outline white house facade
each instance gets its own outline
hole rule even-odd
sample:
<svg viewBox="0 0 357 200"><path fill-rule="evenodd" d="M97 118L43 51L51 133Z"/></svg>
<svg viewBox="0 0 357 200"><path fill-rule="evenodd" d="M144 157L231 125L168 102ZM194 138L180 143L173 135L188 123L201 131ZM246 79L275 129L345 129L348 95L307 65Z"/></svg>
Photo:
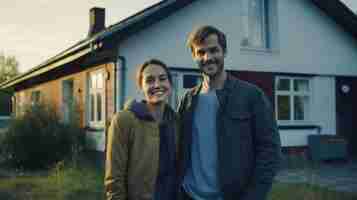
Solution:
<svg viewBox="0 0 357 200"><path fill-rule="evenodd" d="M159 58L171 66L175 75L176 99L182 93L184 74L197 74L197 68L191 58L190 52L186 45L186 40L189 33L193 28L202 25L212 25L217 27L227 34L228 48L225 64L225 69L234 71L267 72L272 73L274 86L272 99L280 129L280 134L283 146L307 146L307 136L311 134L336 134L336 78L342 76L357 77L357 43L355 38L344 30L321 10L311 1L301 0L290 1L274 0L230 0L220 1L208 0L206 1L195 1L160 21L132 35L118 45L118 56L125 58L125 84L124 99L133 98L141 98L133 81L136 67L149 58Z"/></svg>

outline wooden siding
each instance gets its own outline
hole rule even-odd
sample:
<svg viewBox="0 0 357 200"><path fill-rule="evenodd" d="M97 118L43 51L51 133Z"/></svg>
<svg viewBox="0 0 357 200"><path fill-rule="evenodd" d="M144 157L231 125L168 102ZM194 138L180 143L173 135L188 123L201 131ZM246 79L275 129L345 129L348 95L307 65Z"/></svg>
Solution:
<svg viewBox="0 0 357 200"><path fill-rule="evenodd" d="M95 66L88 67L84 70L52 80L32 86L28 88L16 91L15 95L17 102L17 106L23 102L27 104L31 102L31 93L34 91L40 91L41 95L41 101L43 102L52 104L55 108L58 113L62 114L63 104L62 100L63 96L63 90L62 81L69 80L73 80L73 95L78 107L77 107L80 119L80 123L82 127L87 127L86 119L86 115L87 101L89 99L87 93L88 93L87 82L90 72L101 69L104 69L108 74L105 84L106 88L106 107L105 105L106 113L106 122L110 121L115 109L114 108L115 104L114 99L114 79L115 75L114 68L114 63L110 62L108 63L102 64Z"/></svg>

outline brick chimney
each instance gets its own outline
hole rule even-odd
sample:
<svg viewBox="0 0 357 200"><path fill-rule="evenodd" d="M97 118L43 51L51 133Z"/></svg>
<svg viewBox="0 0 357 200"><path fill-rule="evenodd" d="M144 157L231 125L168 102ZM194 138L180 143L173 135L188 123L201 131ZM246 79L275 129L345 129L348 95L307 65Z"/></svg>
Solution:
<svg viewBox="0 0 357 200"><path fill-rule="evenodd" d="M105 29L105 8L94 7L90 9L89 18L89 28L88 37L90 37L99 32Z"/></svg>

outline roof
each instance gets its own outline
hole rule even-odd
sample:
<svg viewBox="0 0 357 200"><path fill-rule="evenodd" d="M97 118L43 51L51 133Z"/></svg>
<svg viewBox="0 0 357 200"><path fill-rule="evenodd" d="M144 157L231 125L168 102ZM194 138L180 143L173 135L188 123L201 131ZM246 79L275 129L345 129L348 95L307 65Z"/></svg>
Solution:
<svg viewBox="0 0 357 200"><path fill-rule="evenodd" d="M357 15L343 3L339 0L312 0L315 4L318 7L322 10L329 16L338 24L342 26L346 31L350 33L357 39Z"/></svg>
<svg viewBox="0 0 357 200"><path fill-rule="evenodd" d="M87 54L102 47L98 43L103 40L114 35L118 35L121 37L132 34L170 15L176 11L195 1L196 0L163 0L119 22L108 27L102 31L94 35L79 42L41 64L26 72L17 76L10 80L0 84L0 89L10 88L24 81L58 68ZM322 10L329 16L357 39L357 16L344 4L339 0L311 0L314 4Z"/></svg>

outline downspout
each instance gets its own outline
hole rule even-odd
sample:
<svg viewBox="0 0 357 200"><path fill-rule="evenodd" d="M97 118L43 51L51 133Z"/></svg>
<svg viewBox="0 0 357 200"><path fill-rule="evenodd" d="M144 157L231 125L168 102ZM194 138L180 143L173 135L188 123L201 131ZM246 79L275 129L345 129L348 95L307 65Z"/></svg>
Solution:
<svg viewBox="0 0 357 200"><path fill-rule="evenodd" d="M123 109L124 102L125 98L125 78L126 62L126 58L122 56L118 56L115 69L116 73L115 80L115 103L116 101L115 112L116 112L122 109Z"/></svg>

